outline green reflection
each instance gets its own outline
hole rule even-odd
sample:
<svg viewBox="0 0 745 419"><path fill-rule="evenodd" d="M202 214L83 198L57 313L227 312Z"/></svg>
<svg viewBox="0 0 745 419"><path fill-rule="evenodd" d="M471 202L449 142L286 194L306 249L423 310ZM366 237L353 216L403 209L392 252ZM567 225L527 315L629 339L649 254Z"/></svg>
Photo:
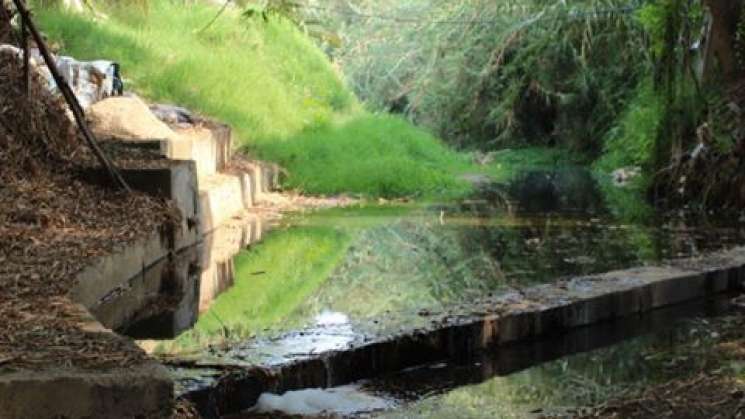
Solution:
<svg viewBox="0 0 745 419"><path fill-rule="evenodd" d="M297 326L301 319L292 316L299 306L326 280L342 258L350 242L350 235L343 230L325 227L299 227L272 232L259 246L238 255L235 260L235 285L215 300L208 311L202 314L194 327L174 340L161 342L155 353L186 353L198 351L204 346L243 340L268 328Z"/></svg>
<svg viewBox="0 0 745 419"><path fill-rule="evenodd" d="M493 378L481 384L467 386L405 406L395 411L383 413L378 417L391 419L408 418L522 418L539 417L539 413L561 414L577 406L595 405L611 398L642 389L649 385L663 381L669 374L657 359L656 354L672 350L673 340L669 337L671 332L647 336L625 342L615 346L569 357L504 377Z"/></svg>
<svg viewBox="0 0 745 419"><path fill-rule="evenodd" d="M619 269L655 261L670 256L686 256L737 239L737 235L720 230L699 231L682 225L673 230L643 224L617 223L579 192L592 185L577 172L558 173L540 172L521 178L523 183L509 189L511 194L531 197L537 189L553 199L544 206L561 209L565 202L583 202L594 210L588 214L583 211L522 213L496 207L490 200L474 200L474 206L374 205L299 214L287 218L283 227L270 233L265 241L242 253L235 260L235 285L215 300L208 311L202 314L194 328L173 341L161 342L155 351L167 354L198 354L206 347L243 341L252 336L299 329L313 324L317 315L325 311L341 312L350 318L356 331L392 332L400 327L417 328L430 317L418 315L449 310L468 312L468 302L493 294L555 280ZM567 192L555 184L570 185ZM477 206L477 202L486 202L486 210Z"/></svg>

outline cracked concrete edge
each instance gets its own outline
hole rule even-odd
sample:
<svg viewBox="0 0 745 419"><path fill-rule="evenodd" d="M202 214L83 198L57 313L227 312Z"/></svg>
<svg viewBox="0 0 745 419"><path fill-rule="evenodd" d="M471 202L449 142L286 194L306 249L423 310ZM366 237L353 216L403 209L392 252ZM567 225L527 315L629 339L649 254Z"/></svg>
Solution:
<svg viewBox="0 0 745 419"><path fill-rule="evenodd" d="M90 370L58 365L38 370L16 370L0 372L0 418L7 419L83 419L104 418L115 419L166 418L172 415L174 400L174 384L166 368L153 359L132 366ZM82 305L71 303L80 317L78 327L85 332L112 336L133 351L141 351L131 339L118 335L102 326Z"/></svg>
<svg viewBox="0 0 745 419"><path fill-rule="evenodd" d="M164 367L153 360L131 368L100 371L86 371L70 370L62 368L42 371L22 371L0 375L0 417L8 419L92 418L124 419L147 418L169 418L173 410L173 383Z"/></svg>

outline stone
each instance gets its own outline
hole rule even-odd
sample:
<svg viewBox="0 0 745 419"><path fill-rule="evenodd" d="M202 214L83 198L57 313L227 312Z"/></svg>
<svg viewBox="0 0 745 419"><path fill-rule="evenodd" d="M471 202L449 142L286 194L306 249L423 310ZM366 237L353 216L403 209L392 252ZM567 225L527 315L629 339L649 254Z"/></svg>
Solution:
<svg viewBox="0 0 745 419"><path fill-rule="evenodd" d="M634 179L641 175L641 168L636 166L632 167L625 167L614 170L611 175L613 180L613 184L618 187L624 187L628 185Z"/></svg>
<svg viewBox="0 0 745 419"><path fill-rule="evenodd" d="M135 96L115 97L105 99L91 106L87 113L87 118L94 133L101 138L113 138L131 140L144 140L163 139L173 141L179 141L179 136L164 123L155 116L145 102Z"/></svg>

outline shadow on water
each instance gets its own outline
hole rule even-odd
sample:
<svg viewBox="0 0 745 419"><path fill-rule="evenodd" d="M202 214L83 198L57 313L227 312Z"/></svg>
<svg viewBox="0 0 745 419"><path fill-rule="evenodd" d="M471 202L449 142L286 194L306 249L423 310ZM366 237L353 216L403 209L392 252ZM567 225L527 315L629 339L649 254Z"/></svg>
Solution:
<svg viewBox="0 0 745 419"><path fill-rule="evenodd" d="M607 213L602 194L592 175L588 170L579 167L556 170L538 170L520 173L508 184L486 183L481 185L473 198L465 203L482 203L482 206L474 205L462 205L462 210L488 216L496 213L505 212L512 215L519 214L575 214L591 215Z"/></svg>

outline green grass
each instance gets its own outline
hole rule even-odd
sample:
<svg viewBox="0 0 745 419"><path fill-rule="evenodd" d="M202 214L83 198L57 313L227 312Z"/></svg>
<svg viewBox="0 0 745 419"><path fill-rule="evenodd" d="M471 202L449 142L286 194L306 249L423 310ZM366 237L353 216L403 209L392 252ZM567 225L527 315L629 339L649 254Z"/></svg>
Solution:
<svg viewBox="0 0 745 419"><path fill-rule="evenodd" d="M661 126L664 110L663 100L655 91L651 80L647 80L638 87L635 97L629 103L624 113L604 138L603 155L594 163L593 168L608 208L617 218L626 222L641 222L652 217L654 210L644 195L650 186L649 174L654 165L654 146ZM625 187L619 187L612 184L611 173L616 169L635 166L642 168L642 174Z"/></svg>
<svg viewBox="0 0 745 419"><path fill-rule="evenodd" d="M290 171L287 183L290 187L318 193L333 194L349 191L364 192L375 196L392 197L417 195L442 197L451 194L458 194L467 190L465 183L457 181L454 172L458 169L466 166L466 159L454 153L424 130L413 127L403 119L388 115L372 115L364 113L342 122L312 127L289 139L270 141L262 143L263 156L295 169Z"/></svg>
<svg viewBox="0 0 745 419"><path fill-rule="evenodd" d="M127 86L152 101L177 103L233 125L239 143L248 151L259 158L277 161L289 171L288 185L312 193L353 193L370 196L392 196L456 195L464 193L466 187L453 179L462 164L462 157L447 148L436 138L398 118L371 114L365 111L320 49L290 22L280 19L243 18L236 12L225 13L207 30L201 31L215 15L217 8L202 3L171 0L154 0L146 9L111 6L103 8L109 19L102 21L53 9L36 10L40 25L50 38L60 45L63 53L82 59L111 59L121 63Z"/></svg>
<svg viewBox="0 0 745 419"><path fill-rule="evenodd" d="M655 142L658 135L664 112L663 100L654 89L651 80L648 80L638 88L635 98L629 103L625 112L610 131L606 135L604 139L603 156L594 164L597 170L608 173L619 168L629 166L638 166L648 170L653 164Z"/></svg>

